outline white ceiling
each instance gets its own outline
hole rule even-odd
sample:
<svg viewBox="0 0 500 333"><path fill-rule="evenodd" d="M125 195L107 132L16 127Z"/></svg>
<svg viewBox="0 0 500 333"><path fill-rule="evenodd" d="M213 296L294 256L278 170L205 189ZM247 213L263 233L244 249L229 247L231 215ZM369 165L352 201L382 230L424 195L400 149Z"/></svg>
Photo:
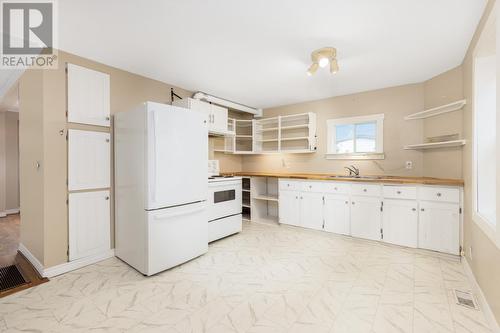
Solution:
<svg viewBox="0 0 500 333"><path fill-rule="evenodd" d="M120 68L194 91L199 90L256 107L270 107L423 81L460 64L484 9L486 0L280 0L134 0L59 0L60 49ZM306 76L312 50L326 46L332 46L338 49L340 72L333 76L320 69L314 77Z"/></svg>

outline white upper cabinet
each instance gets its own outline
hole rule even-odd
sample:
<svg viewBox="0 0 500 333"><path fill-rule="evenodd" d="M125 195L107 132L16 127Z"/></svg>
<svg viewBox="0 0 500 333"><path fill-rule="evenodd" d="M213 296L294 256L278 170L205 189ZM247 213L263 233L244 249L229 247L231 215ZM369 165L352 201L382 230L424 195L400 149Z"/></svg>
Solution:
<svg viewBox="0 0 500 333"><path fill-rule="evenodd" d="M172 105L186 108L206 114L207 119L208 129L209 133L223 135L228 133L228 109L212 104L195 99L191 98L184 98L173 102Z"/></svg>
<svg viewBox="0 0 500 333"><path fill-rule="evenodd" d="M68 132L68 191L102 188L110 188L110 149L111 145L109 133L77 130L70 129Z"/></svg>
<svg viewBox="0 0 500 333"><path fill-rule="evenodd" d="M70 193L68 202L69 208L69 259L70 261L102 253L110 249L110 193L107 191L84 192Z"/></svg>
<svg viewBox="0 0 500 333"><path fill-rule="evenodd" d="M104 73L79 66L72 64L67 64L68 122L110 127L110 78L109 74Z"/></svg>

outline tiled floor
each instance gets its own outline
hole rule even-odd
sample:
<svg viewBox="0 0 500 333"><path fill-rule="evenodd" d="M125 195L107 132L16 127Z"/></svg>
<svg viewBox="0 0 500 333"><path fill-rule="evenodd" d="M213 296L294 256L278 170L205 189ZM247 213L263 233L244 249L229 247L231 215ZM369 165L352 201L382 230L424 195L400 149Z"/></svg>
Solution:
<svg viewBox="0 0 500 333"><path fill-rule="evenodd" d="M53 279L47 283L0 300L0 331L31 330L49 332L101 331L112 332L130 331L135 332L270 332L274 333L287 332L469 332L480 333L489 331L482 312L454 305L451 288L471 289L459 260L430 254L422 251L406 249L324 233L289 227L245 224L242 234L213 243L207 254L182 266L149 278L144 277L117 259L111 259Z"/></svg>

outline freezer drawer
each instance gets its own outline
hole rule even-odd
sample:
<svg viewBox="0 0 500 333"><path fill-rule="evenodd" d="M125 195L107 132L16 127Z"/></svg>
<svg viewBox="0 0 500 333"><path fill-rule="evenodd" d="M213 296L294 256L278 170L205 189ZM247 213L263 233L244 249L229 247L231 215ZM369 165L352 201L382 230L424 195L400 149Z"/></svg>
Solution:
<svg viewBox="0 0 500 333"><path fill-rule="evenodd" d="M147 254L147 268L144 274L148 275L152 275L188 261L207 252L208 247L207 211L205 202L204 202L147 212L148 239Z"/></svg>
<svg viewBox="0 0 500 333"><path fill-rule="evenodd" d="M222 238L242 231L242 215L238 214L224 218L208 222L208 232L209 242L211 242Z"/></svg>

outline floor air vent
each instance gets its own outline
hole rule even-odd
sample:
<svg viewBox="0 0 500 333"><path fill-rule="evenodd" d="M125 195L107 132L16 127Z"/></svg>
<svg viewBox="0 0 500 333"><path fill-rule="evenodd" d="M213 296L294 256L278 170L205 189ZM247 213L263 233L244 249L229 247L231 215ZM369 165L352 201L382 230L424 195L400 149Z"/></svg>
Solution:
<svg viewBox="0 0 500 333"><path fill-rule="evenodd" d="M12 266L8 266L0 268L0 292L8 290L19 286L27 283L27 282L19 270L15 265L10 265Z"/></svg>
<svg viewBox="0 0 500 333"><path fill-rule="evenodd" d="M479 310L475 299L472 293L458 290L454 289L454 293L457 305L458 304L472 309Z"/></svg>

